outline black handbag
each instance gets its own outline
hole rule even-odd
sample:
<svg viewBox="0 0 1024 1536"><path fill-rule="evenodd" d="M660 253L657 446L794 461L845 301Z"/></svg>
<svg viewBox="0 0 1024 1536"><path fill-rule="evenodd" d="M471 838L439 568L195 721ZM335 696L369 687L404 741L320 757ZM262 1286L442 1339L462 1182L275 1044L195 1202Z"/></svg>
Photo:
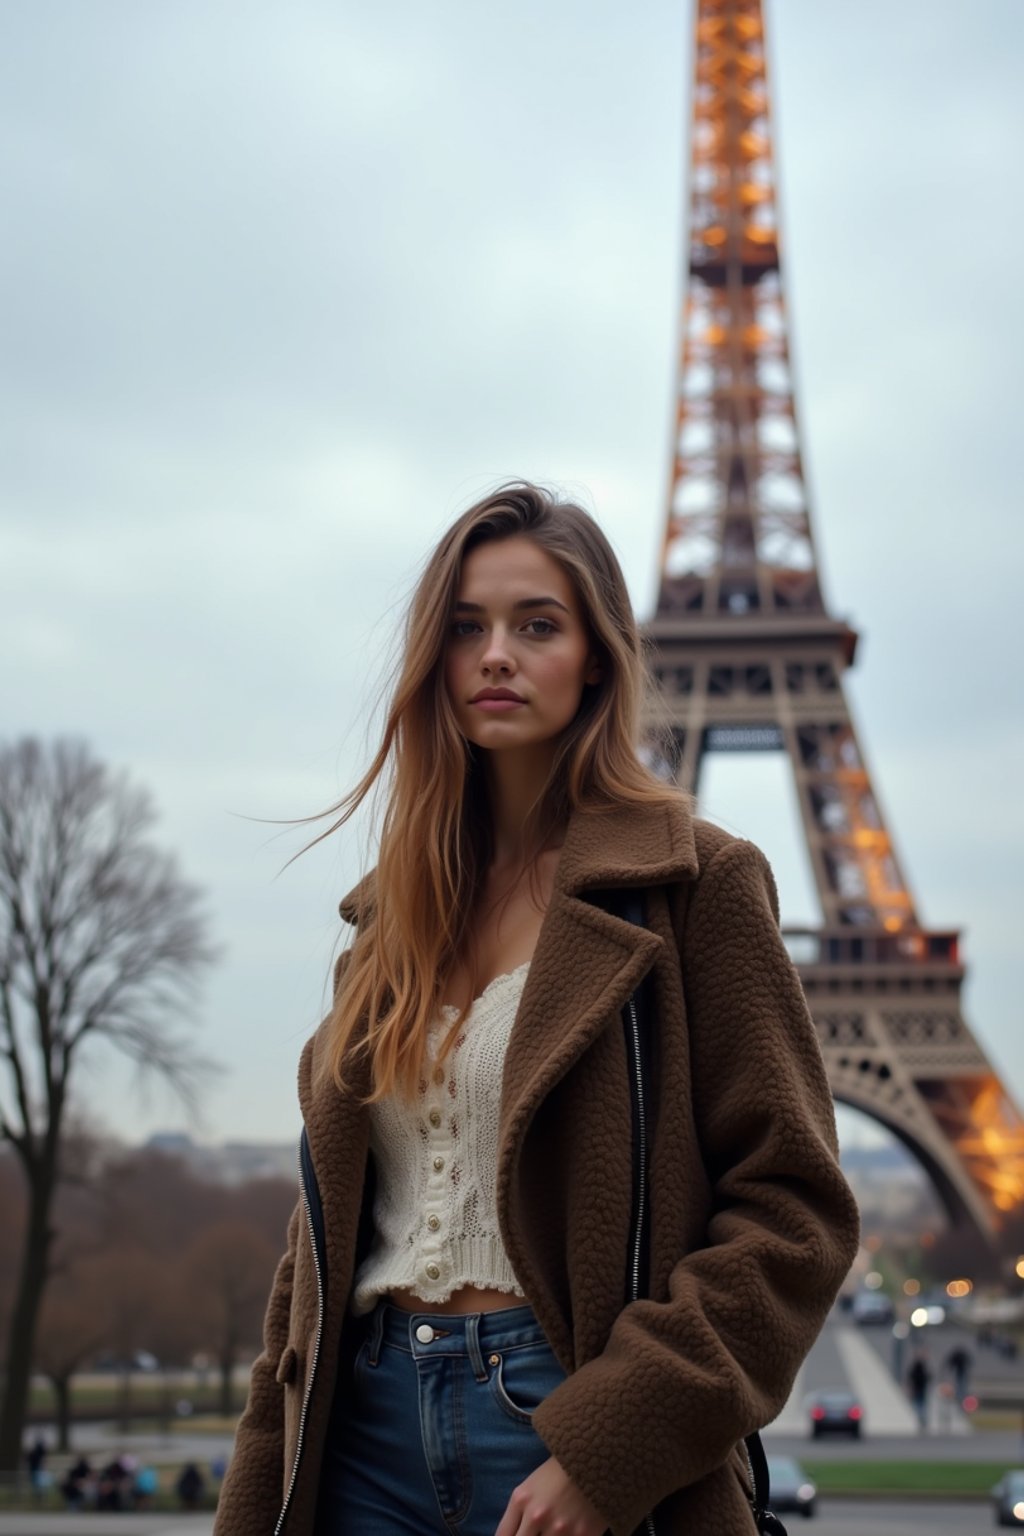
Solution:
<svg viewBox="0 0 1024 1536"><path fill-rule="evenodd" d="M651 1081L651 1011L648 981L639 986L629 1000L623 1012L633 1105L633 1143L634 1189L631 1231L634 1235L634 1250L630 1257L626 1301L636 1300L648 1290L649 1256L645 1226L649 1204L646 1156L646 1103L644 1085ZM752 1511L756 1527L761 1536L787 1536L786 1528L776 1514L769 1509L770 1489L768 1464L759 1433L755 1431L744 1439L753 1483ZM639 890L621 889L609 894L608 907L618 916L641 927L645 926L642 896ZM649 1517L641 1531L655 1536L653 1519Z"/></svg>

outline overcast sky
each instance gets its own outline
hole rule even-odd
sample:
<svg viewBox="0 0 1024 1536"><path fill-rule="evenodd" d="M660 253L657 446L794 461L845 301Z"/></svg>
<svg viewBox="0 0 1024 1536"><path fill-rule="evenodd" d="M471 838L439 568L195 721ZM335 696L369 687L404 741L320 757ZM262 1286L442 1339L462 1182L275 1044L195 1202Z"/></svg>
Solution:
<svg viewBox="0 0 1024 1536"><path fill-rule="evenodd" d="M457 512L500 479L527 475L584 497L617 545L641 617L650 613L661 533L681 264L685 130L692 70L688 1L522 0L510 9L455 0L312 3L11 0L0 8L0 255L2 458L0 462L0 732L78 735L154 793L162 838L206 891L212 934L224 951L195 1022L197 1039L229 1069L207 1089L203 1136L285 1140L299 1130L293 1083L299 1047L319 1017L343 894L367 853L352 834L277 872L302 841L247 819L307 816L342 795L367 760L369 712L400 606L430 545ZM1024 315L1021 281L1024 12L1019 0L864 0L857 6L774 0L767 5L787 291L808 472L828 603L863 636L848 691L880 799L925 923L964 928L967 1016L1019 1102L1024 1096L1018 929L1022 915L1019 421ZM787 920L817 917L785 764L778 758L713 759L703 810L765 847L777 871ZM183 1122L172 1100L140 1096L121 1067L97 1057L78 1102L129 1139Z"/></svg>

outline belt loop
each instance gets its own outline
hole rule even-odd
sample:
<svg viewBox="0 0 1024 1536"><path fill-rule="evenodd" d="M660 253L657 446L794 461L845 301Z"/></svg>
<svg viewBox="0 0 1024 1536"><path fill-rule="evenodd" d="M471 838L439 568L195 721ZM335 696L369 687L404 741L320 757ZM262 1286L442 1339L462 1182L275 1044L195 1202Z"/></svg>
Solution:
<svg viewBox="0 0 1024 1536"><path fill-rule="evenodd" d="M466 1316L466 1322L465 1335L468 1357L477 1382L485 1382L487 1378L487 1372L484 1363L479 1340L479 1328L481 1313L471 1313Z"/></svg>
<svg viewBox="0 0 1024 1536"><path fill-rule="evenodd" d="M373 1366L377 1366L382 1342L386 1304L381 1298L375 1308L370 1321L369 1341L367 1355L368 1363Z"/></svg>

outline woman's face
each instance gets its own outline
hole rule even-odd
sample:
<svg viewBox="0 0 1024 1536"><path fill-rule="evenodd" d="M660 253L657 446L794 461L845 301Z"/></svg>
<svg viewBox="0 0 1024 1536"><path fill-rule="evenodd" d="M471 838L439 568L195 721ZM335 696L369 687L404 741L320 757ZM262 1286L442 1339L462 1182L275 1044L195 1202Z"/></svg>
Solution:
<svg viewBox="0 0 1024 1536"><path fill-rule="evenodd" d="M585 684L599 681L600 671L572 582L559 564L525 534L479 544L464 560L450 625L445 660L446 685L459 727L467 739L482 748L501 751L555 740L576 716Z"/></svg>

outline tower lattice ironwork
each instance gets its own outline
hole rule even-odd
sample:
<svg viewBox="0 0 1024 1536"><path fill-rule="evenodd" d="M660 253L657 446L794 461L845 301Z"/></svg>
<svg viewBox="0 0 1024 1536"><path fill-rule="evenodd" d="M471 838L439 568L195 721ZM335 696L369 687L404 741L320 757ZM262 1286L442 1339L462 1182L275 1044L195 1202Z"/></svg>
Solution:
<svg viewBox="0 0 1024 1536"><path fill-rule="evenodd" d="M666 522L656 614L646 628L668 730L670 768L684 786L696 791L707 752L781 749L789 756L823 919L820 929L786 930L818 1028L835 1096L885 1124L910 1146L927 1169L952 1220L969 1223L995 1242L1003 1218L1024 1208L1024 1122L961 1014L958 934L923 927L883 817L843 690L843 675L854 659L858 635L847 623L830 616L823 596L802 459L782 275L767 61L761 0L697 0L686 266Z"/></svg>

